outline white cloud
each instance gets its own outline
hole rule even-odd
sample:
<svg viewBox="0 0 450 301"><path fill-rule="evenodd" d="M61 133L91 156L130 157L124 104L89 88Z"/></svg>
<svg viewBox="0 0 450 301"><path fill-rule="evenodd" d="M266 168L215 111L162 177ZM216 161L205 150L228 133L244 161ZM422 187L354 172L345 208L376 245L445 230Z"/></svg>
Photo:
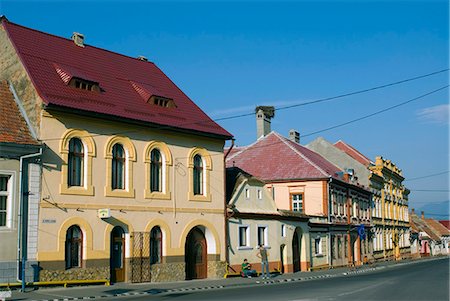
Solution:
<svg viewBox="0 0 450 301"><path fill-rule="evenodd" d="M443 104L445 105L440 105L422 109L417 114L421 120L431 123L434 123L444 125L448 125L449 123L449 114L450 106L447 104Z"/></svg>

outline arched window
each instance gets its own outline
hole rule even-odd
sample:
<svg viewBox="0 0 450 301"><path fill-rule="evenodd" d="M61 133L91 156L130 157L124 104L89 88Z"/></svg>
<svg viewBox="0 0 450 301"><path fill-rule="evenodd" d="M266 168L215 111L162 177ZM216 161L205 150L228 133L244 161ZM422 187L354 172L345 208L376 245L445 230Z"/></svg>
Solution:
<svg viewBox="0 0 450 301"><path fill-rule="evenodd" d="M111 177L112 183L112 189L125 189L125 160L126 162L125 152L123 146L120 144L116 144L113 146L112 153L112 173Z"/></svg>
<svg viewBox="0 0 450 301"><path fill-rule="evenodd" d="M65 247L65 264L67 269L77 267L81 267L82 259L82 234L81 229L75 225L70 227L67 231L66 236Z"/></svg>
<svg viewBox="0 0 450 301"><path fill-rule="evenodd" d="M151 192L161 192L162 190L162 161L161 154L159 150L155 148L151 151L150 160L150 188Z"/></svg>
<svg viewBox="0 0 450 301"><path fill-rule="evenodd" d="M79 138L72 138L69 142L68 165L68 186L83 186L84 178L83 180L84 174L84 153L83 144Z"/></svg>
<svg viewBox="0 0 450 301"><path fill-rule="evenodd" d="M150 264L161 263L162 261L162 234L161 230L159 226L156 226L152 228L150 235Z"/></svg>
<svg viewBox="0 0 450 301"><path fill-rule="evenodd" d="M193 181L193 189L194 195L202 195L204 194L203 189L203 164L202 157L198 154L194 156Z"/></svg>

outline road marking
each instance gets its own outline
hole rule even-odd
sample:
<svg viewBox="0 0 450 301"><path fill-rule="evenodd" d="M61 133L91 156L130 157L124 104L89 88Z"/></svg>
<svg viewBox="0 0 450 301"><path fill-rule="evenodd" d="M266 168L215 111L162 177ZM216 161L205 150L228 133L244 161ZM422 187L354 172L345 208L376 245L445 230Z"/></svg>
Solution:
<svg viewBox="0 0 450 301"><path fill-rule="evenodd" d="M338 296L344 296L354 294L363 291L367 289L370 289L384 284L389 282L391 281L385 281L375 284L360 288L361 289L353 290L354 291L338 294Z"/></svg>

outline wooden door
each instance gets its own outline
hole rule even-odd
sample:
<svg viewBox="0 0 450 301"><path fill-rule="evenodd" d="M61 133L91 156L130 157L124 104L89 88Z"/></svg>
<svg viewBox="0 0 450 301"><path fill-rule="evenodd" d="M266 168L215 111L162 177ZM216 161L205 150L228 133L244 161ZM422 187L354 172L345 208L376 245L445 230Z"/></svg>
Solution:
<svg viewBox="0 0 450 301"><path fill-rule="evenodd" d="M185 250L186 274L186 279L200 279L207 278L207 247L206 240L204 236L203 232L196 228L189 233L186 241Z"/></svg>
<svg viewBox="0 0 450 301"><path fill-rule="evenodd" d="M125 233L121 227L115 227L111 233L111 243L110 262L111 282L121 282L125 281Z"/></svg>
<svg viewBox="0 0 450 301"><path fill-rule="evenodd" d="M293 257L293 272L301 271L300 270L300 249L299 240L297 232L294 232L292 243Z"/></svg>

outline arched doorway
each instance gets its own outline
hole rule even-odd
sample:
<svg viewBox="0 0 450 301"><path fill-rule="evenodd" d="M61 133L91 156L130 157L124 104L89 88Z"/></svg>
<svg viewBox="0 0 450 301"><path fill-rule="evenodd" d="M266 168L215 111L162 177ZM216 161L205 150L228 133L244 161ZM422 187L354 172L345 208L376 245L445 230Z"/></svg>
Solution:
<svg viewBox="0 0 450 301"><path fill-rule="evenodd" d="M122 227L116 225L111 232L111 239L110 260L110 264L111 282L121 282L125 281L125 233Z"/></svg>
<svg viewBox="0 0 450 301"><path fill-rule="evenodd" d="M185 246L185 263L186 265L185 270L186 280L197 279L202 279L207 277L207 245L205 235L197 226L191 230L187 236Z"/></svg>
<svg viewBox="0 0 450 301"><path fill-rule="evenodd" d="M297 272L301 270L300 253L300 244L299 240L298 233L299 232L295 231L293 237L292 243L293 261L293 272Z"/></svg>

